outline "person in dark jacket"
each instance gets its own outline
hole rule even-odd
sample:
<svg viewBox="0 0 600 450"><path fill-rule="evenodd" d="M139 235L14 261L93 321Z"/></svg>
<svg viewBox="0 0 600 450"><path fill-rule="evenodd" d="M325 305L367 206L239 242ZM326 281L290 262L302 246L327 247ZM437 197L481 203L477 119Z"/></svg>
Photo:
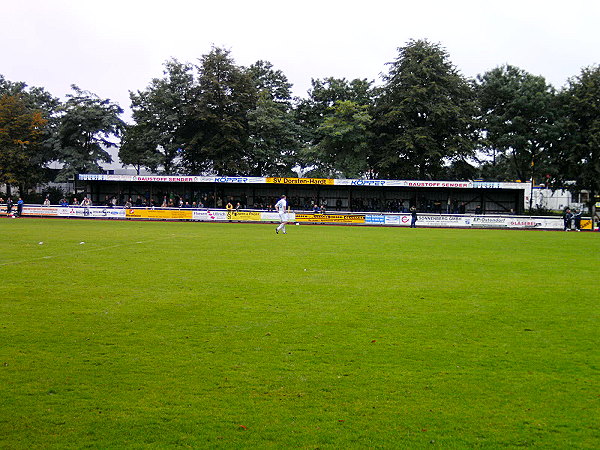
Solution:
<svg viewBox="0 0 600 450"><path fill-rule="evenodd" d="M570 231L573 217L573 215L570 209L568 207L565 211L563 218L564 224L564 231Z"/></svg>
<svg viewBox="0 0 600 450"><path fill-rule="evenodd" d="M418 219L417 214L417 210L415 206L413 206L410 208L411 218L411 222L410 227L412 228L416 228L416 223Z"/></svg>

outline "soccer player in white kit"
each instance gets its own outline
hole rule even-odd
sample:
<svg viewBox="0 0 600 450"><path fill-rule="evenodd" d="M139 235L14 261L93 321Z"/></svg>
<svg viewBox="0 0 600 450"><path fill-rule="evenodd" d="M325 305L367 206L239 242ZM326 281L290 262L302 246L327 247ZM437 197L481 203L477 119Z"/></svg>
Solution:
<svg viewBox="0 0 600 450"><path fill-rule="evenodd" d="M282 195L279 201L275 204L275 208L279 215L281 223L276 229L277 235L281 229L285 235L286 233L286 228L285 226L287 222L287 203L286 196Z"/></svg>

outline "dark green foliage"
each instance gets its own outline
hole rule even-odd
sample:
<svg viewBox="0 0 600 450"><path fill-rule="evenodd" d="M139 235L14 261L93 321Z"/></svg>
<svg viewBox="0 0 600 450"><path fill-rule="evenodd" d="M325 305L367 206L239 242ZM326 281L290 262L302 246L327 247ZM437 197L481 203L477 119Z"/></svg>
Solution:
<svg viewBox="0 0 600 450"><path fill-rule="evenodd" d="M147 168L154 172L160 170L165 173L169 174L177 172L181 159L181 153L190 132L188 129L193 105L194 85L193 67L189 64L183 64L174 59L165 63L163 78L155 78L145 90L130 94L135 125L127 127L123 140L123 144L119 154L121 161L126 164Z"/></svg>
<svg viewBox="0 0 600 450"><path fill-rule="evenodd" d="M41 180L43 173L42 164L44 164L42 148L42 140L47 122L42 116L40 111L31 110L28 106L22 95L10 95L6 94L0 96L0 183L19 185L21 187L32 187Z"/></svg>
<svg viewBox="0 0 600 450"><path fill-rule="evenodd" d="M248 140L249 135L248 114L256 105L256 87L253 79L247 72L236 66L228 50L213 48L209 54L203 56L197 69L199 78L195 87L196 97L190 116L191 124L188 130L188 141L183 148L182 163L189 173L198 173L208 171L224 175L241 175L249 173L251 167Z"/></svg>
<svg viewBox="0 0 600 450"><path fill-rule="evenodd" d="M473 154L476 141L476 123L477 107L473 90L469 82L460 75L450 62L447 53L440 45L432 44L425 40L410 41L405 47L399 48L398 58L391 63L389 72L384 78L385 84L376 103L375 118L375 141L373 163L380 177L429 179L439 176L446 161L467 157Z"/></svg>
<svg viewBox="0 0 600 450"><path fill-rule="evenodd" d="M302 131L303 148L298 162L301 167L310 167L312 176L329 177L347 176L352 173L358 176L366 175L370 153L370 139L371 111L373 104L374 92L370 82L365 79L355 79L351 81L331 77L323 80L313 79L308 99L299 101L296 109L298 122Z"/></svg>
<svg viewBox="0 0 600 450"><path fill-rule="evenodd" d="M316 148L325 167L329 168L332 173L338 173L345 178L358 178L369 177L369 170L370 142L372 118L369 112L370 107L348 100L337 101L332 108L331 106L318 131L322 138Z"/></svg>
<svg viewBox="0 0 600 450"><path fill-rule="evenodd" d="M399 50L379 88L366 79L314 78L306 99L292 98L291 85L284 73L262 59L246 68L236 64L229 50L214 47L194 65L171 59L165 63L163 78L154 78L145 90L130 93L134 123L124 126L119 106L76 87L63 105L40 87L28 88L25 83L8 81L0 74L0 96L15 98L20 107L17 117L36 117L36 140L10 137L24 134L4 127L0 163L0 182L19 185L23 188L45 180L44 170L52 161L63 164L59 179L63 180L80 173L101 171L101 162L110 162L109 147L118 147L122 164L161 173L273 176L292 176L297 172L308 176L337 178L454 179L529 180L559 188L591 192L590 204L600 190L598 152L598 67L586 69L558 94L541 76L535 76L511 65L500 66L479 76L476 82L464 78L452 64L444 47L424 40L412 40ZM4 103L4 124L12 114Z"/></svg>
<svg viewBox="0 0 600 450"><path fill-rule="evenodd" d="M255 176L290 176L297 160L297 156L300 146L298 139L298 127L295 123L293 113L290 108L274 99L268 90L264 89L259 92L255 108L248 113L249 136L248 141L250 147L249 162L249 174Z"/></svg>
<svg viewBox="0 0 600 450"><path fill-rule="evenodd" d="M271 63L263 61L259 61L248 68L247 72L253 79L257 92L256 105L248 114L249 139L249 175L262 176L288 176L292 174L292 168L297 163L300 146L299 136L300 132L299 127L296 123L291 96L291 86L283 72L274 69Z"/></svg>
<svg viewBox="0 0 600 450"><path fill-rule="evenodd" d="M477 92L482 114L482 129L484 136L484 148L492 157L492 164L495 164L500 155L505 155L512 169L507 175L508 179L518 179L524 181L542 177L549 171L548 152L558 136L558 130L556 122L556 102L554 89L546 83L543 77L535 76L513 66L505 65L487 72L478 78Z"/></svg>
<svg viewBox="0 0 600 450"><path fill-rule="evenodd" d="M158 172L158 168L164 163L166 167L170 167L174 164L166 162L166 153L161 152L157 145L159 141L159 132L155 129L148 127L143 124L126 125L119 152L119 159L123 165L130 165L134 166L139 176L141 168L146 168L154 173Z"/></svg>
<svg viewBox="0 0 600 450"><path fill-rule="evenodd" d="M599 200L594 197L600 193L600 67L583 68L580 75L571 79L567 88L559 94L562 117L563 133L552 154L552 159L555 164L554 181L560 186L566 186L575 190L587 190L590 194L590 205L595 204ZM568 182L575 181L574 185Z"/></svg>
<svg viewBox="0 0 600 450"><path fill-rule="evenodd" d="M56 156L52 144L52 137L57 125L57 108L60 102L42 88L36 87L28 88L25 83L8 81L0 74L0 99L2 111L0 121L0 183L5 183L19 185L23 192L39 183L47 180L47 174L44 169Z"/></svg>
<svg viewBox="0 0 600 450"><path fill-rule="evenodd" d="M79 173L97 173L101 171L100 162L111 162L112 158L106 149L117 145L113 138L121 135L125 125L119 116L123 111L119 106L108 99L102 99L88 91L84 91L74 85L72 87L73 93L67 95L68 100L60 109L62 113L55 137L55 147L58 153L58 160L65 165L59 175L59 179L64 180L74 176Z"/></svg>

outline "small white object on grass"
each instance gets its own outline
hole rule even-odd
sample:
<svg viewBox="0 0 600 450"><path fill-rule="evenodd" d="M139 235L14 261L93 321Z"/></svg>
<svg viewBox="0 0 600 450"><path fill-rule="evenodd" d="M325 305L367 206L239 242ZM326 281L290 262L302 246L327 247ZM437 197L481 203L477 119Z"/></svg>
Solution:
<svg viewBox="0 0 600 450"><path fill-rule="evenodd" d="M37 244L40 245L45 244L43 243L45 242L41 241Z"/></svg>
<svg viewBox="0 0 600 450"><path fill-rule="evenodd" d="M85 244L85 242L83 241L79 243L80 245Z"/></svg>

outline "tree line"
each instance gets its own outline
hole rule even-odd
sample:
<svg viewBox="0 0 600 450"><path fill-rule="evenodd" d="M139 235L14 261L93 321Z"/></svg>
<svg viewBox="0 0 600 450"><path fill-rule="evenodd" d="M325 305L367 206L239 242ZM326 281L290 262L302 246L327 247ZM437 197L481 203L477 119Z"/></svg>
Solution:
<svg viewBox="0 0 600 450"><path fill-rule="evenodd" d="M314 78L306 98L293 98L287 76L266 60L244 67L236 64L229 50L215 47L195 63L166 60L162 77L152 79L146 89L130 92L132 123L124 123L120 105L74 86L63 103L41 88L0 78L0 183L27 188L48 179L45 168L54 160L62 164L57 180L64 180L76 174L99 172L101 163L112 161L107 149L116 146L122 164L156 173L326 177L334 178L463 180L481 178L494 181L531 180L551 187L590 191L592 200L600 191L600 67L584 68L558 90L543 78L511 65L502 65L469 80L456 69L442 45L423 40L412 40L398 50L397 58L388 64L379 84L366 79Z"/></svg>

